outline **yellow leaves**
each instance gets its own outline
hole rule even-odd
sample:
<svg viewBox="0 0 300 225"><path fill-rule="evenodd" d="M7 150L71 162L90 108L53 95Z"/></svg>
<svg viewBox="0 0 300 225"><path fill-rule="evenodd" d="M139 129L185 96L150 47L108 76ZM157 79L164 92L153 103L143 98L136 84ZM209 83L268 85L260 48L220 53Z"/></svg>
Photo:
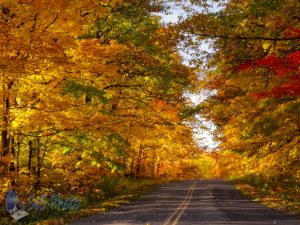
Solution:
<svg viewBox="0 0 300 225"><path fill-rule="evenodd" d="M9 94L11 106L9 110L9 131L20 151L20 169L25 175L20 177L20 181L27 187L32 187L37 178L37 160L41 159L41 185L51 186L60 190L68 190L73 184L83 193L98 182L98 179L89 180L91 174L110 175L115 171L114 177L130 169L129 163L139 157L147 175L152 176L154 172L158 175L184 173L183 169L191 168L193 163L189 159L196 149L192 137L192 131L184 126L176 126L180 121L177 115L183 104L181 93L190 81L196 83L197 78L190 69L180 64L181 59L179 55L173 52L176 42L168 37L168 32L160 30L161 36L155 38L156 19L146 19L144 31L154 40L143 40L140 28L124 21L124 28L136 29L135 40L122 40L122 38L109 36L108 40L83 38L82 34L93 26L96 18L103 18L114 13L109 6L102 7L98 0L75 1L59 0L41 1L33 0L24 5L16 3L16 20L8 23L0 32L5 33L6 37L0 35L1 68L5 63L5 73L1 72L3 82L14 81L13 87ZM99 140L109 133L114 133L125 139L118 142L126 142L126 147L115 145L116 139L104 144ZM33 150L31 171L27 170L29 150ZM121 1L100 1L113 6ZM77 84L68 89L67 85L69 81ZM11 158L3 158L5 162L10 163ZM8 94L0 90L0 96ZM31 178L26 180L27 175L31 172ZM119 13L114 19L119 20ZM171 35L177 35L172 30ZM7 67L11 68L7 74ZM148 23L152 30L147 28Z"/></svg>
<svg viewBox="0 0 300 225"><path fill-rule="evenodd" d="M1 185L0 192L0 198L3 199L5 198L5 195L7 192L11 187L11 180L7 177L1 177L0 180ZM2 174L2 173L1 169L2 169L0 166L0 174Z"/></svg>
<svg viewBox="0 0 300 225"><path fill-rule="evenodd" d="M229 142L232 144L238 143L239 141L239 136L236 134L240 133L240 131L239 127L237 127L233 125L227 125L224 129L224 135L228 141Z"/></svg>
<svg viewBox="0 0 300 225"><path fill-rule="evenodd" d="M74 53L73 61L79 66L87 71L92 73L105 74L109 75L110 78L117 77L119 73L116 71L120 68L113 63L115 60L119 60L120 56L123 52L127 50L125 46L120 45L113 41L108 45L101 45L97 39L90 39L88 40L84 40L79 43L79 48L77 52L78 53Z"/></svg>
<svg viewBox="0 0 300 225"><path fill-rule="evenodd" d="M67 57L74 58L75 57L77 53L76 49L70 48L71 49L66 49L65 52Z"/></svg>
<svg viewBox="0 0 300 225"><path fill-rule="evenodd" d="M84 40L80 41L79 46L79 54L87 57L91 56L103 58L107 58L107 59L115 57L119 54L129 49L125 46L117 43L116 41L112 40L109 43L109 45L101 45L98 39L86 39L88 40Z"/></svg>
<svg viewBox="0 0 300 225"><path fill-rule="evenodd" d="M270 45L271 47L274 43L270 41L263 41L262 44L263 49L266 51L270 49ZM273 52L269 52L269 54L271 53Z"/></svg>

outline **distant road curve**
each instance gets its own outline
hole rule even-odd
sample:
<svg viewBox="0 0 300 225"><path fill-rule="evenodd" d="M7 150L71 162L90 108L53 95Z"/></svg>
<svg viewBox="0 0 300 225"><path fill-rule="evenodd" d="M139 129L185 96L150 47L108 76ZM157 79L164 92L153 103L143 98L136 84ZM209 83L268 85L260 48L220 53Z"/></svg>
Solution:
<svg viewBox="0 0 300 225"><path fill-rule="evenodd" d="M134 225L136 224L145 225L227 225L231 224L236 225L272 225L276 224L285 225L300 225L300 217L286 215L275 211L245 198L238 193L234 188L231 182L219 180L193 180L189 181L184 181L163 185L144 197L144 198L123 206L109 212L81 219L69 225L85 225L89 224L96 225Z"/></svg>

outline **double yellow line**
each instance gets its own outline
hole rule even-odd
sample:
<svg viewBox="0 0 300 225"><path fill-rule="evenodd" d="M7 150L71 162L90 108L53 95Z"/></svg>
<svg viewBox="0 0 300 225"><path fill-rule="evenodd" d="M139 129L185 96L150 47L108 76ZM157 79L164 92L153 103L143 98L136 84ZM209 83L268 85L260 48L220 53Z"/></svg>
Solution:
<svg viewBox="0 0 300 225"><path fill-rule="evenodd" d="M176 225L179 221L181 217L185 211L190 202L192 198L193 192L197 184L197 182L194 182L190 187L186 196L184 200L173 213L163 225Z"/></svg>

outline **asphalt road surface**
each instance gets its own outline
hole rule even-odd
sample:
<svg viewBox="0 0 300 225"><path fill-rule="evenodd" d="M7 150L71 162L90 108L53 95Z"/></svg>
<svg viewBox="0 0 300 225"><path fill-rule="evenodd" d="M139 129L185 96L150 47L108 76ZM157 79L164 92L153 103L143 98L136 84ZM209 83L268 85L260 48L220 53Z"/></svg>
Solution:
<svg viewBox="0 0 300 225"><path fill-rule="evenodd" d="M300 217L291 216L280 213L259 204L251 201L245 198L235 190L231 182L218 180L202 180L198 181L185 181L163 185L141 199L118 208L109 212L82 219L70 225L85 225L89 224L96 225L108 225L112 224L119 225L133 225L137 224L144 225L188 225L192 224L207 225L226 225L230 224L239 225L272 225L276 224L285 225L300 225Z"/></svg>

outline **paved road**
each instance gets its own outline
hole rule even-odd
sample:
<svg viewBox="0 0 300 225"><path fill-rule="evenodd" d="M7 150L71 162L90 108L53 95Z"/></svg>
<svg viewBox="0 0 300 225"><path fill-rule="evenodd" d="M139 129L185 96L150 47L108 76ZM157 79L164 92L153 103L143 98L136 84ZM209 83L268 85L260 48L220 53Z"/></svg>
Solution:
<svg viewBox="0 0 300 225"><path fill-rule="evenodd" d="M70 225L85 225L89 224L96 225L108 225L112 224L119 225L133 225L137 224L144 225L200 225L226 225L230 224L239 225L272 225L276 224L285 225L300 225L300 217L295 217L282 214L246 199L238 193L230 182L217 180L202 180L200 181L185 181L163 185L151 193L147 195L142 199L123 206L119 208L103 214L97 215L87 218L83 218Z"/></svg>

